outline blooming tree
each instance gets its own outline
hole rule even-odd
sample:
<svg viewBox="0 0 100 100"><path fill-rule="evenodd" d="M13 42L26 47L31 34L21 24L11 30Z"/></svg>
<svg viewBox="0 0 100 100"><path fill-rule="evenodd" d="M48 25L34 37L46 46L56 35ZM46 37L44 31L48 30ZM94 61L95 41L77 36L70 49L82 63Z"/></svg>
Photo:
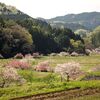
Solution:
<svg viewBox="0 0 100 100"><path fill-rule="evenodd" d="M32 59L34 57L30 54L26 54L25 57L27 59Z"/></svg>
<svg viewBox="0 0 100 100"><path fill-rule="evenodd" d="M23 59L25 57L20 53L17 54L13 57L16 59Z"/></svg>
<svg viewBox="0 0 100 100"><path fill-rule="evenodd" d="M49 67L49 62L48 61L44 61L44 62L39 63L35 68L36 71L47 72L51 70L50 65Z"/></svg>
<svg viewBox="0 0 100 100"><path fill-rule="evenodd" d="M32 54L33 58L39 58L40 56L38 52Z"/></svg>
<svg viewBox="0 0 100 100"><path fill-rule="evenodd" d="M0 82L0 87L4 87L6 85L12 83L10 82L18 81L20 77L17 72L15 68L9 67L11 68L6 67L4 68L0 71L0 77L2 78L2 82Z"/></svg>
<svg viewBox="0 0 100 100"><path fill-rule="evenodd" d="M80 64L75 62L68 62L70 63L58 64L55 68L55 73L57 73L61 75L61 81L63 79L67 79L67 81L71 80L75 80L80 76L78 75L82 74L82 71L80 69Z"/></svg>
<svg viewBox="0 0 100 100"><path fill-rule="evenodd" d="M24 61L12 60L13 61L9 62L7 66L10 67L21 69L29 69L30 68L30 64L29 63Z"/></svg>

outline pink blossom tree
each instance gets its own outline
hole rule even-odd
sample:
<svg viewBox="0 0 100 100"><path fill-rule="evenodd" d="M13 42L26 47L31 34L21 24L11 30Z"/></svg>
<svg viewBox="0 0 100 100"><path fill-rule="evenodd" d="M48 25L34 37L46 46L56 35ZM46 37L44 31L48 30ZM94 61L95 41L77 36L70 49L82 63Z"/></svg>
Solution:
<svg viewBox="0 0 100 100"><path fill-rule="evenodd" d="M20 77L17 72L15 68L9 67L11 68L6 67L2 69L1 68L0 75L0 76L2 80L2 82L0 82L0 87L4 87L6 85L10 84L12 82L18 81Z"/></svg>
<svg viewBox="0 0 100 100"><path fill-rule="evenodd" d="M13 61L9 62L7 66L10 67L11 67L19 69L29 69L30 68L30 64L29 63L24 61L12 60Z"/></svg>
<svg viewBox="0 0 100 100"><path fill-rule="evenodd" d="M44 62L39 63L35 68L36 71L47 72L51 70L50 65L49 67L49 62L48 61L44 61Z"/></svg>
<svg viewBox="0 0 100 100"><path fill-rule="evenodd" d="M79 75L83 73L80 69L80 64L75 62L68 62L70 63L58 64L55 68L55 73L57 73L61 75L61 81L64 79L68 80L66 81L72 80L76 80L79 76Z"/></svg>

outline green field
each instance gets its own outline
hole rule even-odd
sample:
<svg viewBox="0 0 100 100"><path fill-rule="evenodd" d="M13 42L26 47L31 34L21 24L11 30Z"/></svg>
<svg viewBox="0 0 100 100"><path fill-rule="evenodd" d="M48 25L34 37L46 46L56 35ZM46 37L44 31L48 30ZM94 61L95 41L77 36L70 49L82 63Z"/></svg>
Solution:
<svg viewBox="0 0 100 100"><path fill-rule="evenodd" d="M22 86L18 84L16 86L15 84L8 87L2 88L0 88L0 100L8 100L12 98L20 97L25 96L29 96L34 94L47 93L56 91L67 90L75 88L77 88L77 87L81 89L92 88L100 88L100 80L84 81L75 81L65 82L67 81L61 82L60 77L61 76L54 74L56 73L46 72L38 72L31 70L18 70L18 72L23 78L27 80L27 81L28 82L23 85ZM50 61L50 65L51 67L55 67L58 64L67 62L76 61L74 62L79 62L82 67L82 71L83 69L86 73L87 72L93 67L100 65L100 55L90 55L92 56L87 56L71 57L72 56L62 57L56 56L52 57L48 56L44 56L40 58L35 59L33 63L33 67L40 62L47 60ZM88 98L86 99L80 98L75 100L98 100L100 99L95 99L96 98L100 97L96 95L97 96L93 96L94 99L93 99L87 96L83 98ZM1 65L5 64L13 59L1 59L0 62ZM96 73L91 73L95 75L100 75L100 72Z"/></svg>

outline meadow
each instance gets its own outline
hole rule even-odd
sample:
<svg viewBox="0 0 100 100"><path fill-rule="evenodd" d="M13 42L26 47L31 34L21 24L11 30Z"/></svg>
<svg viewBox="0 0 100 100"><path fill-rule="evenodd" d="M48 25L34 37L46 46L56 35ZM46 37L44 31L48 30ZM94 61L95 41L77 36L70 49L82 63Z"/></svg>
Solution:
<svg viewBox="0 0 100 100"><path fill-rule="evenodd" d="M60 75L56 74L52 72L39 72L35 71L32 69L24 70L18 69L17 71L19 75L21 75L26 81L26 83L22 85L18 84L19 83L13 84L13 83L8 87L0 88L0 100L8 100L14 98L26 96L30 96L34 94L48 93L53 92L72 89L78 88L81 89L95 88L99 88L100 90L100 80L81 80L84 76L80 76L80 80L75 81L68 81L70 82L65 81L61 82L61 80ZM68 62L72 62L72 61L80 63L81 67L82 70L90 75L90 74L96 76L100 76L100 72L93 72L89 73L90 70L94 67L98 65L100 65L100 55L92 54L94 55L86 56L77 56L79 57L65 56L60 57L58 56L43 56L39 58L36 58L32 63L32 67L36 66L39 63L45 61L49 61L52 68L55 68L57 64L60 64ZM0 59L0 62L1 66L13 60L14 59ZM72 100L92 100L91 97L87 96L84 96L84 98L82 97L80 97ZM96 95L92 96L93 100L98 100L100 99L95 99L100 97L99 95ZM88 99L83 99L86 98Z"/></svg>

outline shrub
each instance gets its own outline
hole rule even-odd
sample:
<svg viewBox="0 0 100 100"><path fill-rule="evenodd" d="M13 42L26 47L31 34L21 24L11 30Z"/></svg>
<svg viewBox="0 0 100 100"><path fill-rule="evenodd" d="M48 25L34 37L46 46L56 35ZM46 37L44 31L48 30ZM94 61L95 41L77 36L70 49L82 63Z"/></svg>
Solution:
<svg viewBox="0 0 100 100"><path fill-rule="evenodd" d="M92 50L87 49L86 48L85 52L88 57L92 52L90 51Z"/></svg>
<svg viewBox="0 0 100 100"><path fill-rule="evenodd" d="M26 80L28 81L26 82L31 82L31 83L35 80L33 79L37 77L34 77L34 74L33 70L18 70L19 75L20 75Z"/></svg>
<svg viewBox="0 0 100 100"><path fill-rule="evenodd" d="M79 54L75 52L73 52L72 51L71 56L79 56Z"/></svg>
<svg viewBox="0 0 100 100"><path fill-rule="evenodd" d="M17 69L11 68L13 67L10 68L6 67L3 71L3 76L5 79L18 80L19 76L16 70Z"/></svg>
<svg viewBox="0 0 100 100"><path fill-rule="evenodd" d="M39 63L35 68L36 71L47 72L51 70L50 65L49 67L49 62L48 61L44 61L44 62Z"/></svg>
<svg viewBox="0 0 100 100"><path fill-rule="evenodd" d="M33 58L27 57L25 58L20 60L20 62L24 62L29 64L31 67L34 63L35 65L35 59Z"/></svg>
<svg viewBox="0 0 100 100"><path fill-rule="evenodd" d="M23 59L25 57L20 53L17 54L13 57L16 59Z"/></svg>
<svg viewBox="0 0 100 100"><path fill-rule="evenodd" d="M31 54L26 54L25 57L26 59L30 59L33 58Z"/></svg>
<svg viewBox="0 0 100 100"><path fill-rule="evenodd" d="M55 68L55 73L57 73L61 75L61 79L67 79L67 81L72 80L76 80L79 76L79 75L83 73L80 69L80 64L75 62L68 62L70 63L58 64Z"/></svg>
<svg viewBox="0 0 100 100"><path fill-rule="evenodd" d="M33 58L39 58L40 56L38 52L36 53L34 53L32 54Z"/></svg>
<svg viewBox="0 0 100 100"><path fill-rule="evenodd" d="M10 64L9 62L7 66L10 67L21 69L29 69L30 68L30 64L26 62L22 61L13 60L12 62L11 60Z"/></svg>
<svg viewBox="0 0 100 100"><path fill-rule="evenodd" d="M62 56L69 56L69 53L65 52L61 52L57 55Z"/></svg>
<svg viewBox="0 0 100 100"><path fill-rule="evenodd" d="M10 67L6 67L2 69L0 73L1 80L0 83L0 87L3 87L1 88L11 85L11 83L16 82L20 82L18 83L23 84L25 81L25 79L24 79L18 75L17 70L14 68Z"/></svg>
<svg viewBox="0 0 100 100"><path fill-rule="evenodd" d="M58 54L54 53L51 53L50 56L56 56Z"/></svg>

